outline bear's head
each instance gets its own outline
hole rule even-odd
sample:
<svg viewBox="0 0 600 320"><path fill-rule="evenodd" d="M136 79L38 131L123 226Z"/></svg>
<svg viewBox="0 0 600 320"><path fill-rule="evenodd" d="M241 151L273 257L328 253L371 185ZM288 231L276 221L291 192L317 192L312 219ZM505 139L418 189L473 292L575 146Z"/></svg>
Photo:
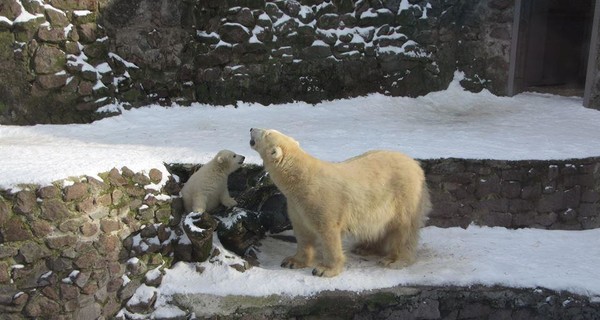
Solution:
<svg viewBox="0 0 600 320"><path fill-rule="evenodd" d="M229 150L222 150L217 153L214 159L220 168L228 174L233 172L240 168L245 158L244 156L237 154Z"/></svg>
<svg viewBox="0 0 600 320"><path fill-rule="evenodd" d="M254 128L250 129L250 137L251 135L250 144L251 148L258 152L265 163L272 163L277 164L281 161L285 154L289 154L290 149L299 149L299 143L292 138L283 134L276 130L270 129L265 129Z"/></svg>

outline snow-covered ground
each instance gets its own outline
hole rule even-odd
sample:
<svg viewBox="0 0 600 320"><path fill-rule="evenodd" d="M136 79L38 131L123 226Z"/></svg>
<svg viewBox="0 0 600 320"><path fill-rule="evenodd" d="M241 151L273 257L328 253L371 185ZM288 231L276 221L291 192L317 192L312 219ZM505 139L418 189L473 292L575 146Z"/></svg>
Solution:
<svg viewBox="0 0 600 320"><path fill-rule="evenodd" d="M239 103L238 107L216 107L196 104L191 107L174 106L169 108L153 106L126 111L121 115L88 124L19 126L0 126L0 189L20 183L46 184L69 176L90 175L126 166L135 171L146 170L155 167L164 170L163 162L205 163L220 149L226 148L245 155L250 163L260 163L259 156L248 146L250 127L274 128L295 137L308 152L327 160L342 160L370 149L386 149L399 150L417 158L435 158L452 157L506 159L563 159L600 155L600 112L582 107L582 99L530 93L509 97L498 97L486 92L475 94L464 91L455 80L446 91L436 92L417 98L393 97L376 94L358 98L320 103L314 106L304 103L264 106L256 104Z"/></svg>
<svg viewBox="0 0 600 320"><path fill-rule="evenodd" d="M259 266L242 273L230 267L237 260L222 258L224 264L203 263L204 273L197 273L195 264L179 263L167 272L160 287L161 297L159 304L174 293L199 293L219 295L234 295L267 296L273 294L309 296L324 290L338 290L359 291L403 285L429 285L434 286L447 285L468 286L476 284L489 285L503 285L513 287L542 287L557 290L563 290L587 296L600 296L600 234L600 230L572 231L551 231L535 229L508 230L504 228L470 226L466 229L427 227L423 229L416 263L406 269L396 270L379 267L374 259L367 259L347 252L348 258L345 271L341 275L329 279L312 276L312 268L296 270L280 268L282 259L294 253L296 244L269 237L264 240L258 250ZM283 234L293 235L289 230ZM221 256L234 255L230 253Z"/></svg>
<svg viewBox="0 0 600 320"><path fill-rule="evenodd" d="M87 124L75 125L0 126L0 188L13 188L22 183L45 184L71 176L90 175L126 166L135 171L157 168L166 171L163 163L205 163L220 149L226 148L245 155L249 163L261 163L260 158L248 145L250 127L275 128L296 138L307 151L318 157L333 161L342 160L370 149L389 149L401 151L417 158L454 157L496 159L563 159L600 155L600 112L582 107L582 99L527 93L511 97L497 97L485 91L476 94L463 91L455 80L447 90L416 98L389 97L376 94L358 98L320 103L315 106L301 103L267 106L239 102L238 107L216 107L196 104L190 107L175 106L168 108L153 106L126 111L122 115ZM587 295L600 302L600 229L584 231L509 230L501 228L471 227L465 230L457 228L442 229L430 227L424 229L417 264L402 270L391 270L378 267L375 263L350 256L345 272L333 279L315 278L309 270L285 270L278 267L282 258L293 253L295 245L271 238L264 241L259 254L260 266L241 273L225 265L204 263L205 271L197 274L195 264L179 263L168 271L158 289L142 288L133 299L142 299L152 290L158 293L158 312L174 314L178 311L167 305L172 294L190 292L223 295L268 295L272 294L311 295L324 290L366 290L397 285L447 285L498 284L517 287L542 287Z"/></svg>

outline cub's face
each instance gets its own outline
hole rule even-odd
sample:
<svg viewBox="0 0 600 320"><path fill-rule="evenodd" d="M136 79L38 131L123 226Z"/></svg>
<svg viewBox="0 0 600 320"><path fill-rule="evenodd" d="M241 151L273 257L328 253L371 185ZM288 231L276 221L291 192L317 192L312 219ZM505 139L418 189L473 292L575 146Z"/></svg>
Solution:
<svg viewBox="0 0 600 320"><path fill-rule="evenodd" d="M263 160L264 161L278 163L282 158L286 152L290 150L290 148L296 148L300 145L296 140L279 132L279 131L271 129L252 128L250 131L250 144L251 148L258 152Z"/></svg>
<svg viewBox="0 0 600 320"><path fill-rule="evenodd" d="M237 154L229 150L222 150L217 153L215 158L217 162L225 167L227 172L231 173L240 168L245 158L244 156Z"/></svg>

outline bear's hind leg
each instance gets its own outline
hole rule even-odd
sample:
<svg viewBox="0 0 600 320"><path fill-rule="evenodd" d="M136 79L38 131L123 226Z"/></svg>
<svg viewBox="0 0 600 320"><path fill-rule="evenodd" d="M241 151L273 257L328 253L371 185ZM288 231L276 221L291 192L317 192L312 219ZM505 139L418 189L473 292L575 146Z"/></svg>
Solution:
<svg viewBox="0 0 600 320"><path fill-rule="evenodd" d="M402 228L400 224L390 227L382 240L382 247L387 250L385 257L381 259L379 263L384 266L392 268L404 268L414 263L416 250L418 243L418 229L410 228Z"/></svg>
<svg viewBox="0 0 600 320"><path fill-rule="evenodd" d="M384 248L382 248L381 241L361 241L356 244L352 249L352 253L362 256L380 256L384 255Z"/></svg>

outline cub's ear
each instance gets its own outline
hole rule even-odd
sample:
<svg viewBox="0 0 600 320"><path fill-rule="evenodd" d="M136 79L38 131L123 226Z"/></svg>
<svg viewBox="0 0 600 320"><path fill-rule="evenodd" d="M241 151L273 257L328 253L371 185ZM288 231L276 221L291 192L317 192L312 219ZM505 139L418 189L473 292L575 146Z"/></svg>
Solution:
<svg viewBox="0 0 600 320"><path fill-rule="evenodd" d="M278 160L283 156L283 152L281 148L278 146L271 149L270 155L273 159Z"/></svg>
<svg viewBox="0 0 600 320"><path fill-rule="evenodd" d="M218 156L216 160L217 160L217 163L221 164L225 161L224 160L222 156Z"/></svg>

